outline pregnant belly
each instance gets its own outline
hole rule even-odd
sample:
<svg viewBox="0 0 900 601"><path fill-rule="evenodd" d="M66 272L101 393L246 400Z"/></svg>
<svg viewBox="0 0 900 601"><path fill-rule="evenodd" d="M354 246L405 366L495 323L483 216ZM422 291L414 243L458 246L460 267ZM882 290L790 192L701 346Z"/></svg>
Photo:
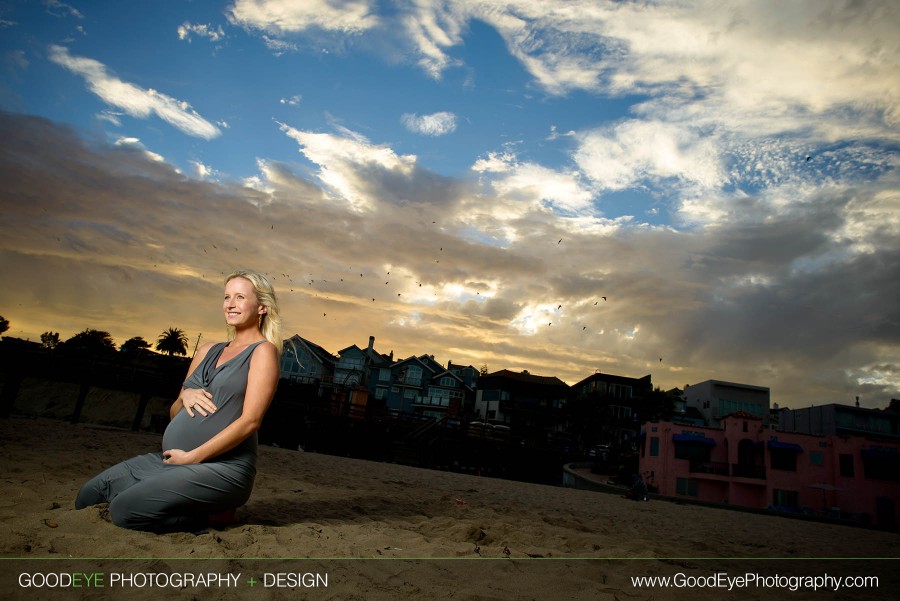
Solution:
<svg viewBox="0 0 900 601"><path fill-rule="evenodd" d="M221 414L212 414L206 417L198 416L191 418L183 409L172 420L163 434L162 450L178 449L189 451L198 447L217 434L229 424L217 419Z"/></svg>

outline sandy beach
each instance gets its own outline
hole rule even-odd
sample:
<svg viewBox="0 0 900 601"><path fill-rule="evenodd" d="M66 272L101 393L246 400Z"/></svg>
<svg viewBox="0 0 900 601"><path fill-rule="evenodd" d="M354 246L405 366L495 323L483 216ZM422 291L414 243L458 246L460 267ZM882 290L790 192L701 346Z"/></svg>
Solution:
<svg viewBox="0 0 900 601"><path fill-rule="evenodd" d="M160 535L123 530L103 519L103 505L78 511L72 506L75 493L84 480L121 459L159 448L160 436L47 419L11 418L0 421L0 564L3 589L13 598L110 598L159 596L159 587L100 588L25 588L17 580L23 572L216 572L242 574L239 587L166 586L164 594L172 598L397 599L647 599L699 597L748 599L781 597L789 591L747 586L728 591L703 586L692 589L634 586L632 576L662 576L706 578L719 573L809 576L880 576L878 589L802 590L789 593L791 599L845 599L896 594L900 561L880 558L900 558L900 538L898 534L662 501L635 502L609 494L501 480L261 446L257 481L251 501L238 511L239 523L198 535L185 533ZM278 572L327 574L328 587L280 587L246 584L248 577Z"/></svg>

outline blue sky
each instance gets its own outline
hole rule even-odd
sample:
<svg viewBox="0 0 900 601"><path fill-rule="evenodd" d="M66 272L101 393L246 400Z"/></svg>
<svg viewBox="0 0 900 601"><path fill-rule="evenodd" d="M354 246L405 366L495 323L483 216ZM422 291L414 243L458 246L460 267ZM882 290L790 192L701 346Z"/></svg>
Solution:
<svg viewBox="0 0 900 601"><path fill-rule="evenodd" d="M771 387L774 401L793 406L860 400L877 407L900 395L900 284L900 204L896 169L900 134L900 10L891 3L795 2L420 1L415 2L243 0L224 2L106 3L47 1L0 3L0 98L4 135L0 276L23 284L0 292L0 311L11 323L10 335L35 338L48 329L68 337L89 326L109 330L118 342L175 327L208 340L221 337L217 300L221 274L248 265L272 275L284 306L286 334L299 333L333 352L376 335L376 348L400 356L434 353L438 360L555 375L572 384L597 370L636 377L649 373L665 389L713 378Z"/></svg>

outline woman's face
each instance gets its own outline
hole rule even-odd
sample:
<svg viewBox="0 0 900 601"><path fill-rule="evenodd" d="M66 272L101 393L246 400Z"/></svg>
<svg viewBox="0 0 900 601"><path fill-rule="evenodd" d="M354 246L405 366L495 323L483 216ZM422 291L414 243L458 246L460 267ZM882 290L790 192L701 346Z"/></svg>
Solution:
<svg viewBox="0 0 900 601"><path fill-rule="evenodd" d="M266 312L265 306L259 303L252 282L242 277L235 277L227 282L225 286L223 309L227 325L240 329L249 325L258 325L259 315Z"/></svg>

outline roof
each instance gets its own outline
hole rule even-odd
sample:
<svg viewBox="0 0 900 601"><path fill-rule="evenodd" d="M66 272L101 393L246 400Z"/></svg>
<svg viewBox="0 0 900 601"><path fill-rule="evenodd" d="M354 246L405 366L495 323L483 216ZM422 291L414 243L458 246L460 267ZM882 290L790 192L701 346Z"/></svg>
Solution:
<svg viewBox="0 0 900 601"><path fill-rule="evenodd" d="M526 371L520 372L514 372L506 369L491 373L481 377L479 381L483 382L487 379L492 378L497 378L513 380L518 382L522 382L547 386L559 386L569 388L567 384L555 376L539 376L531 374Z"/></svg>
<svg viewBox="0 0 900 601"><path fill-rule="evenodd" d="M333 364L337 361L337 357L333 355L320 346L298 335L295 335L285 341L285 343L289 343L290 341L297 340L307 347L320 362L324 364Z"/></svg>
<svg viewBox="0 0 900 601"><path fill-rule="evenodd" d="M640 378L635 378L604 373L602 372L597 372L583 379L574 385L573 388L579 388L584 385L596 381L600 381L617 384L625 384L635 386L641 386L652 387L651 379L651 375L649 374Z"/></svg>
<svg viewBox="0 0 900 601"><path fill-rule="evenodd" d="M748 419L763 420L759 417L745 411L740 410L727 414L721 419L732 417L740 419Z"/></svg>

